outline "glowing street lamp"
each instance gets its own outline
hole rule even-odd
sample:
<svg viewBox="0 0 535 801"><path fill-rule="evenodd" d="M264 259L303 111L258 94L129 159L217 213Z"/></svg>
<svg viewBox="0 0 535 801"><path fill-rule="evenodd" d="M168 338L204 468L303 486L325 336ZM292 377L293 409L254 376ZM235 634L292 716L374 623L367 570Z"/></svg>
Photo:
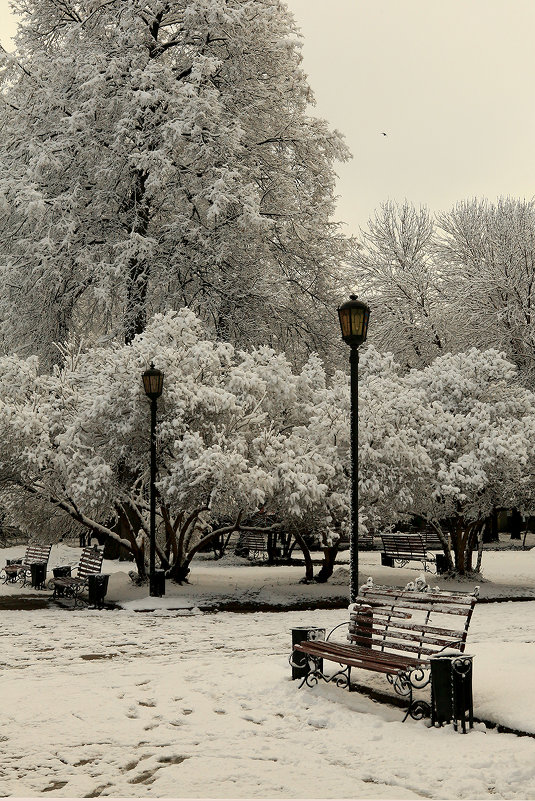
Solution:
<svg viewBox="0 0 535 801"><path fill-rule="evenodd" d="M156 580L155 562L156 546L156 492L155 488L156 476L156 423L157 399L162 395L164 374L151 363L150 369L146 370L142 375L143 383L145 392L150 401L151 417L151 454L150 477L150 540L149 563L149 590L150 596L160 596L165 593L165 582L162 588L161 583Z"/></svg>
<svg viewBox="0 0 535 801"><path fill-rule="evenodd" d="M351 518L350 541L350 603L355 602L358 592L358 543L359 539L358 526L358 379L359 347L366 340L370 310L367 304L357 299L357 295L351 295L350 300L338 307L338 315L343 339L350 347L350 390L351 404L350 415L351 425L350 432L351 454Z"/></svg>

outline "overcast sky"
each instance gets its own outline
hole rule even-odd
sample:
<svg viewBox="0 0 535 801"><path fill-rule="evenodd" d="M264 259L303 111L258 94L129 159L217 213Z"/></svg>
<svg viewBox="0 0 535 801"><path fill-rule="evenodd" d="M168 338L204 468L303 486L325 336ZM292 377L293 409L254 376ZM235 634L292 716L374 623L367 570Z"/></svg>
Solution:
<svg viewBox="0 0 535 801"><path fill-rule="evenodd" d="M535 36L535 0L286 0L303 34L304 67L317 100L315 112L344 134L354 157L350 164L338 166L339 218L347 223L346 232L357 233L381 202L390 199L425 204L435 211L449 208L458 201L474 197L496 199L501 194L530 199L535 193L535 102L533 98L535 67L533 40ZM7 0L0 0L0 38L5 43L14 30Z"/></svg>

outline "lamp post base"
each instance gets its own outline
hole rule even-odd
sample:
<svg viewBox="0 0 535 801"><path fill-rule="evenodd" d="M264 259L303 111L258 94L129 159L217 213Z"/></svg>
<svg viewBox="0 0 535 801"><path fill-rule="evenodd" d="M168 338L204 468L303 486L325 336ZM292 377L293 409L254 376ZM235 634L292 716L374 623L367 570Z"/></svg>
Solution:
<svg viewBox="0 0 535 801"><path fill-rule="evenodd" d="M150 575L149 593L151 597L161 597L165 595L165 570L155 570L153 574Z"/></svg>

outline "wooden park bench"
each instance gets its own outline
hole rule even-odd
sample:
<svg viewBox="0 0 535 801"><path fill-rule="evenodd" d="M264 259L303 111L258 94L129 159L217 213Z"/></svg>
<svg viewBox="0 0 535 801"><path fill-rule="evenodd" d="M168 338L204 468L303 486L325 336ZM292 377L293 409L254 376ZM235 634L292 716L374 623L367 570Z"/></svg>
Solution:
<svg viewBox="0 0 535 801"><path fill-rule="evenodd" d="M373 549L373 534L369 532L364 533L359 533L358 544L360 549Z"/></svg>
<svg viewBox="0 0 535 801"><path fill-rule="evenodd" d="M364 533L360 532L358 539L358 550L371 550L373 547L373 534L370 532L366 532ZM350 538L344 538L340 540L339 551L347 551L350 547Z"/></svg>
<svg viewBox="0 0 535 801"><path fill-rule="evenodd" d="M13 583L19 581L23 587L31 578L31 568L32 564L43 564L47 566L51 550L51 545L38 545L32 544L27 546L26 552L24 556L21 560L13 560L7 563L2 569L4 583ZM46 574L46 566L43 578L43 587Z"/></svg>
<svg viewBox="0 0 535 801"><path fill-rule="evenodd" d="M418 533L407 534L397 533L385 533L380 535L383 547L381 554L381 565L391 567L402 567L411 561L420 561L423 565L424 571L431 571L430 565L434 566L435 572L440 572L445 566L445 560L436 559L441 556L430 552L430 548L439 547L434 544L430 537L428 545L422 534Z"/></svg>
<svg viewBox="0 0 535 801"><path fill-rule="evenodd" d="M247 553L249 558L267 558L267 536L261 532L243 532L238 543L238 548L241 553Z"/></svg>
<svg viewBox="0 0 535 801"><path fill-rule="evenodd" d="M49 581L49 588L53 590L53 599L62 598L73 598L75 608L78 602L87 603L87 601L82 597L82 593L88 589L89 581L90 577L101 572L103 557L103 553L94 547L89 547L82 550L77 570L77 576L74 577L69 575L56 576Z"/></svg>
<svg viewBox="0 0 535 801"><path fill-rule="evenodd" d="M468 629L477 597L478 589L471 595L436 591L416 592L405 589L362 587L356 602L350 606L350 621L335 627L326 640L303 641L295 645L291 659L292 667L298 667L295 651L305 654L306 673L299 686L315 686L320 679L351 689L351 670L358 669L383 673L396 693L409 702L404 721L409 715L418 720L431 712L431 705L421 699L413 700L413 691L422 689L430 683L430 658L448 649L460 655L464 652ZM329 641L330 635L341 626L347 626L346 643ZM323 674L323 660L337 663L343 668L331 675Z"/></svg>

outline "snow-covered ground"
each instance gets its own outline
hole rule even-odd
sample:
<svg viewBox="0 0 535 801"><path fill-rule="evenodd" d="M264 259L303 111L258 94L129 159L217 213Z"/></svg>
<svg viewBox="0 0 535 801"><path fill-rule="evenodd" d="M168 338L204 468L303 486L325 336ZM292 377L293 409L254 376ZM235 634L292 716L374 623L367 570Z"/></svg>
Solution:
<svg viewBox="0 0 535 801"><path fill-rule="evenodd" d="M56 607L18 611L2 610L2 691L0 789L1 796L34 797L297 798L338 798L535 799L535 739L497 732L480 724L466 736L450 728L428 729L424 721L402 723L402 709L327 685L299 690L287 663L293 626L318 625L329 629L345 618L343 609L313 609L318 596L344 598L346 571L340 567L336 583L318 587L298 584L304 569L236 566L231 558L224 565L206 560L193 565L190 586L171 590L160 600L146 599L147 589L131 588L125 563L105 562L104 571L111 573L109 598L124 605L122 609L70 611ZM530 690L535 660L535 602L478 603L471 626L467 651L474 655L474 707L476 717L535 735L535 700ZM535 595L535 551L485 553L482 595ZM219 601L254 600L279 606L309 596L311 609L296 611L239 613L198 611L210 597ZM361 570L379 583L403 583L422 571L380 568L378 553L361 554ZM50 565L77 561L79 550L54 545ZM386 680L364 672L358 681L388 692ZM0 596L20 594L22 590L0 584ZM0 563L25 549L0 550ZM450 589L453 583L432 577L432 583ZM26 595L48 596L50 592L24 591Z"/></svg>

